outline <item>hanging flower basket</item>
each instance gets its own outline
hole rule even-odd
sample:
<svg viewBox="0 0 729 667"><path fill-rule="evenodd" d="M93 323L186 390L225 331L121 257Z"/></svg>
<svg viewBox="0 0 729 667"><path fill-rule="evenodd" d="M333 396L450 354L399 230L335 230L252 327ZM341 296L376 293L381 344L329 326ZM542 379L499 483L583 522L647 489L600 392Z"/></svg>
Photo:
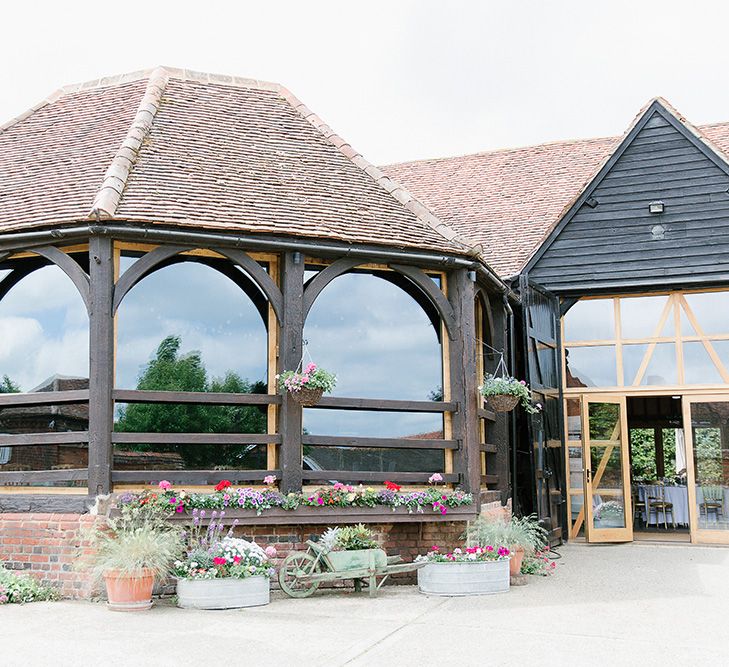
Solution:
<svg viewBox="0 0 729 667"><path fill-rule="evenodd" d="M478 389L488 404L495 412L510 412L520 403L527 413L538 413L542 407L540 403L533 404L530 390L525 381L507 375L501 376L487 375L483 385Z"/></svg>
<svg viewBox="0 0 729 667"><path fill-rule="evenodd" d="M276 376L279 384L279 388L283 393L288 392L291 398L303 406L312 406L317 404L325 392L331 392L336 384L336 376L310 362L303 370L300 365L295 371L286 371Z"/></svg>
<svg viewBox="0 0 729 667"><path fill-rule="evenodd" d="M517 405L520 399L519 395L505 394L500 394L496 395L491 395L486 397L486 401L488 404L495 412L504 413L512 411Z"/></svg>
<svg viewBox="0 0 729 667"><path fill-rule="evenodd" d="M317 404L323 396L324 390L320 388L303 387L297 390L289 392L292 399L304 406L312 406Z"/></svg>

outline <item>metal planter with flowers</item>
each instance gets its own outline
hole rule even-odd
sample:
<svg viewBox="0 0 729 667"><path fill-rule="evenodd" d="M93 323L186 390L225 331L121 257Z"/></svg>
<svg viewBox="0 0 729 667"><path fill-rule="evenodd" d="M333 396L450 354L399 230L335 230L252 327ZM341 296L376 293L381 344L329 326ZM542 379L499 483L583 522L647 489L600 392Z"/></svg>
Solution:
<svg viewBox="0 0 729 667"><path fill-rule="evenodd" d="M427 564L418 571L417 579L419 591L427 595L446 596L462 596L496 594L509 591L510 582L509 564L511 555L507 547L468 547L463 549L457 548L448 553L443 553L436 545L427 555L417 557L415 562Z"/></svg>
<svg viewBox="0 0 729 667"><path fill-rule="evenodd" d="M481 395L485 398L488 405L496 412L510 412L520 403L526 412L533 414L541 410L541 404L533 404L530 390L526 382L507 375L503 376L487 375L483 384L479 389Z"/></svg>
<svg viewBox="0 0 729 667"><path fill-rule="evenodd" d="M281 391L286 392L297 402L304 406L316 405L324 394L332 391L336 385L336 376L312 363L308 363L302 370L301 366L295 371L287 370L276 376Z"/></svg>
<svg viewBox="0 0 729 667"><path fill-rule="evenodd" d="M277 551L272 547L262 548L254 542L232 537L237 520L224 536L223 522L224 512L212 513L209 525L205 526L205 511L193 510L193 524L187 534L187 543L184 557L174 563L173 575L177 578L178 607L194 609L227 609L266 605L270 602L270 578L274 572L269 559L275 557Z"/></svg>

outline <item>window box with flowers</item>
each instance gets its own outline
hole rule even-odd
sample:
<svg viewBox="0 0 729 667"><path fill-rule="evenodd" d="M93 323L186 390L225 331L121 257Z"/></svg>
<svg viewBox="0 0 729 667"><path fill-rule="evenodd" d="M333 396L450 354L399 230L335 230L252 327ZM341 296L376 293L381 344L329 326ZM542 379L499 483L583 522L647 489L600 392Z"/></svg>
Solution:
<svg viewBox="0 0 729 667"><path fill-rule="evenodd" d="M193 493L174 488L165 480L159 483L159 488L138 493L125 492L117 497L118 506L122 508L127 505L165 508L171 521L189 522L193 511L225 511L223 522L229 525L235 518L246 525L307 523L312 524L330 524L340 521L350 523L445 521L472 519L476 512L473 496L459 489L451 490L442 486L442 476L435 472L427 489L407 491L389 480L381 487L355 486L337 483L308 492L283 494L274 488L275 477L270 475L263 479L266 488L235 487L227 479L218 483L213 492Z"/></svg>
<svg viewBox="0 0 729 667"><path fill-rule="evenodd" d="M418 571L418 589L426 595L449 596L483 595L508 592L510 583L510 550L504 546L490 546L457 548L445 554L437 545L426 555L417 556L416 561L427 564Z"/></svg>
<svg viewBox="0 0 729 667"><path fill-rule="evenodd" d="M226 513L213 511L210 519L206 526L205 511L194 509L192 524L186 534L186 545L183 557L174 563L173 574L177 580L178 607L194 609L227 609L266 605L270 602L270 578L274 572L270 559L277 555L274 547L261 548L258 544L232 536L237 520L225 534L223 519Z"/></svg>

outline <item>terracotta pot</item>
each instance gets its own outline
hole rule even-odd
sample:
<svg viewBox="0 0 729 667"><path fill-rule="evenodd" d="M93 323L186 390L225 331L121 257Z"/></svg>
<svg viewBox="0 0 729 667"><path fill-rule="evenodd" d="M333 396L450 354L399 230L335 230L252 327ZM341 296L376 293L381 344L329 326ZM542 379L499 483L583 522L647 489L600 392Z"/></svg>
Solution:
<svg viewBox="0 0 729 667"><path fill-rule="evenodd" d="M523 547L516 547L511 549L510 568L510 576L516 576L520 574L522 562L524 557L525 551Z"/></svg>
<svg viewBox="0 0 729 667"><path fill-rule="evenodd" d="M154 575L151 570L144 568L139 575L132 575L115 570L108 571L104 574L109 608L116 611L140 611L150 609L152 605L151 599L154 581Z"/></svg>

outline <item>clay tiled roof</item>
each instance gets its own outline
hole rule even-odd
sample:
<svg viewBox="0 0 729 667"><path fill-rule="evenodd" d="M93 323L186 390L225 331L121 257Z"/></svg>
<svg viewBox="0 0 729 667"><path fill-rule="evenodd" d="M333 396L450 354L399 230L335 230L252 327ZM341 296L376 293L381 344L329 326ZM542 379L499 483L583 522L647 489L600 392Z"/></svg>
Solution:
<svg viewBox="0 0 729 667"><path fill-rule="evenodd" d="M91 219L309 237L472 254L471 243L454 232L381 171L370 164L282 86L257 81L162 68L65 88L0 129L0 232L64 225Z"/></svg>
<svg viewBox="0 0 729 667"><path fill-rule="evenodd" d="M384 171L400 182L416 197L429 207L438 218L481 245L483 259L504 278L520 271L548 232L559 220L567 208L595 175L602 164L618 146L622 137L554 142L536 146L479 153L458 157L407 162L383 167ZM729 122L696 128L711 145L729 157Z"/></svg>

